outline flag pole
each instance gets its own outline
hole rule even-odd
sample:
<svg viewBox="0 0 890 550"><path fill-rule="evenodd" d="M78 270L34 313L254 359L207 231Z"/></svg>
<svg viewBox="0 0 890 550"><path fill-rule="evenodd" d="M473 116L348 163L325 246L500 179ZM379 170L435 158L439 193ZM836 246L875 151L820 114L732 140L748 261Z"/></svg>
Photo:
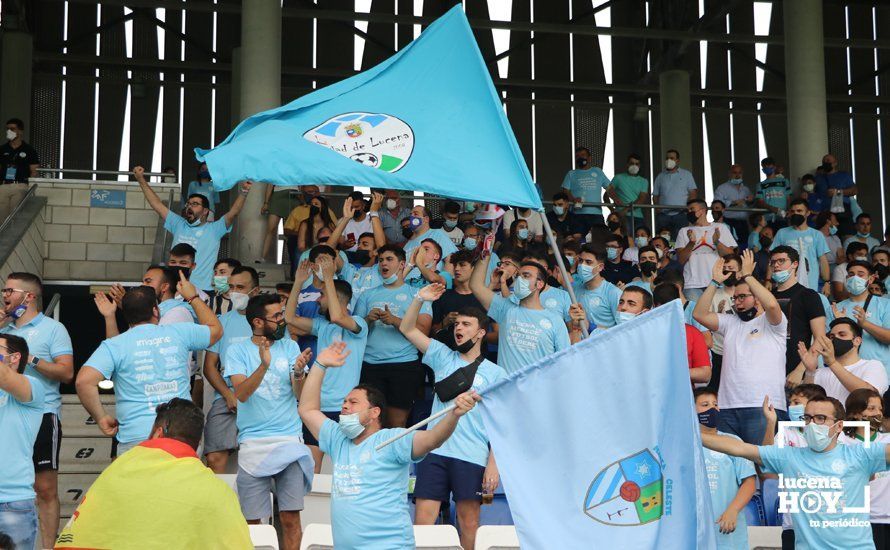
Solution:
<svg viewBox="0 0 890 550"><path fill-rule="evenodd" d="M375 451L379 451L383 448L393 443L399 439L415 431L433 421L443 416L452 411L457 407L453 404L446 408L413 425L397 435L380 444L375 447Z"/></svg>
<svg viewBox="0 0 890 550"><path fill-rule="evenodd" d="M563 256L558 247L553 236L553 232L543 209L538 212L543 224L545 231L545 236L550 245L563 278L564 285L569 294L572 304L578 303L572 284L570 282L571 279L563 261ZM581 331L585 339L589 334L587 321L586 320L581 323Z"/></svg>

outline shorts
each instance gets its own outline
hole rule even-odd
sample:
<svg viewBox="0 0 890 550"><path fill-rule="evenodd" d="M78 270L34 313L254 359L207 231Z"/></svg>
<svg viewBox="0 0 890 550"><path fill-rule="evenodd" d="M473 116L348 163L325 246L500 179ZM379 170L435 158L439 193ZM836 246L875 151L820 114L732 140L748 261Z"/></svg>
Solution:
<svg viewBox="0 0 890 550"><path fill-rule="evenodd" d="M133 442L123 443L117 442L115 450L113 454L115 458L121 456L128 451L139 445L142 441L131 441Z"/></svg>
<svg viewBox="0 0 890 550"><path fill-rule="evenodd" d="M363 363L360 379L360 383L365 383L375 387L382 391L385 397L387 406L406 410L410 409L415 401L420 397L425 377L423 366L418 359L410 362L373 364Z"/></svg>
<svg viewBox="0 0 890 550"><path fill-rule="evenodd" d="M319 446L319 442L308 429L305 423L303 423L302 430L304 443L308 446ZM339 422L341 412L331 412L321 411L325 416L335 422Z"/></svg>
<svg viewBox="0 0 890 550"><path fill-rule="evenodd" d="M231 451L238 448L236 418L236 412L229 411L224 398L217 398L213 403L208 411L204 431L204 446L203 450L205 454L212 452Z"/></svg>
<svg viewBox="0 0 890 550"><path fill-rule="evenodd" d="M53 413L44 413L38 433L34 444L33 453L33 462L35 471L55 470L59 470L59 460L62 432L59 417Z"/></svg>
<svg viewBox="0 0 890 550"><path fill-rule="evenodd" d="M425 459L416 465L416 482L413 497L443 502L447 502L452 494L455 502L466 501L481 501L482 482L485 468L477 464L454 458L442 456L435 454L429 454Z"/></svg>
<svg viewBox="0 0 890 550"><path fill-rule="evenodd" d="M294 462L274 476L259 478L252 476L239 467L236 480L238 496L243 515L248 520L257 520L271 518L273 511L269 492L274 492L278 502L279 511L301 511L304 507L305 485L303 472L298 462Z"/></svg>
<svg viewBox="0 0 890 550"><path fill-rule="evenodd" d="M289 215L292 209L299 205L299 201L297 200L295 195L292 201L290 197L290 190L275 191L271 194L269 202L269 213L285 220Z"/></svg>

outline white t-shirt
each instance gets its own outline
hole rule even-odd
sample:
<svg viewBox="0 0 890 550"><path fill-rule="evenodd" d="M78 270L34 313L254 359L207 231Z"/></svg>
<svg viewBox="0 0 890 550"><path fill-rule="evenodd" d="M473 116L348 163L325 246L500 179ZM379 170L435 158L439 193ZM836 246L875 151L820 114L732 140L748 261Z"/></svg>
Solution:
<svg viewBox="0 0 890 550"><path fill-rule="evenodd" d="M738 246L728 226L722 223L712 223L705 226L689 226L679 231L676 243L676 249L681 249L687 245L689 241L687 231L692 229L696 244L684 267L684 288L705 288L711 280L713 266L719 257L717 250L713 243L713 236L716 229L720 232L719 242L725 246L732 248Z"/></svg>
<svg viewBox="0 0 890 550"><path fill-rule="evenodd" d="M828 245L829 251L826 257L828 262L831 267L837 264L838 258L836 253L838 249L842 248L842 243L837 235L830 235L826 237L825 236L827 247ZM841 259L845 259L845 256L842 256Z"/></svg>
<svg viewBox="0 0 890 550"><path fill-rule="evenodd" d="M457 226L453 229L449 231L443 226L442 230L448 237L454 245L460 247L462 243L464 236L464 232Z"/></svg>
<svg viewBox="0 0 890 550"><path fill-rule="evenodd" d="M543 223L539 214L533 210L530 211L529 217L524 217L518 213L518 209L511 209L504 214L503 219L503 226L505 229L505 233L508 233L511 225L517 216L527 222L529 231L529 239L544 235Z"/></svg>
<svg viewBox="0 0 890 550"><path fill-rule="evenodd" d="M833 268L831 276L831 281L834 282L844 283L847 277L847 262L843 262L845 263L838 264Z"/></svg>
<svg viewBox="0 0 890 550"><path fill-rule="evenodd" d="M875 474L874 478L869 482L870 494L870 522L875 523L886 524L890 523L890 471L883 471ZM850 437L841 432L838 439L838 443L846 445L863 445L863 442L858 439ZM878 433L876 437L870 444L890 444L890 433Z"/></svg>
<svg viewBox="0 0 890 550"><path fill-rule="evenodd" d="M373 228L371 222L371 216L366 214L364 220L358 221L352 219L348 221L342 235L348 239L351 235L355 240L355 244L346 250L353 251L357 250L358 242L361 235L365 233L373 233Z"/></svg>
<svg viewBox="0 0 890 550"><path fill-rule="evenodd" d="M725 286L717 289L713 298L710 310L711 312L733 314L733 305L732 294ZM716 332L712 332L712 343L711 352L722 356L723 352L723 336Z"/></svg>
<svg viewBox="0 0 890 550"><path fill-rule="evenodd" d="M880 361L868 359L860 359L860 361L845 367L849 372L873 386L882 395L888 390L888 379L886 370ZM846 389L834 373L827 366L818 368L815 374L814 383L824 387L827 397L832 397L844 403L851 392Z"/></svg>
<svg viewBox="0 0 890 550"><path fill-rule="evenodd" d="M755 407L762 407L764 396L768 395L776 409L785 410L785 377L787 318L783 315L778 325L770 325L766 314L761 314L749 322L742 322L736 314L718 314L718 331L723 337L723 356L722 371L719 392L721 409Z"/></svg>

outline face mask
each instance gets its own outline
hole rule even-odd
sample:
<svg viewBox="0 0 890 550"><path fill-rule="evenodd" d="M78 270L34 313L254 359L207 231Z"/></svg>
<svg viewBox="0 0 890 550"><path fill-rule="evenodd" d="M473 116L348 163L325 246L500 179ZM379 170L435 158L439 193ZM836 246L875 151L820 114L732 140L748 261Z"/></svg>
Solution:
<svg viewBox="0 0 890 550"><path fill-rule="evenodd" d="M712 211L712 215L713 219L715 222L723 219L723 211Z"/></svg>
<svg viewBox="0 0 890 550"><path fill-rule="evenodd" d="M743 183L743 180L740 178L731 178L728 182L734 185L739 185Z"/></svg>
<svg viewBox="0 0 890 550"><path fill-rule="evenodd" d="M458 353L465 354L469 352L473 347L475 343L472 339L468 339L461 344L455 345L452 349Z"/></svg>
<svg viewBox="0 0 890 550"><path fill-rule="evenodd" d="M577 274L583 283L587 283L595 277L592 266L585 264L579 264L577 270Z"/></svg>
<svg viewBox="0 0 890 550"><path fill-rule="evenodd" d="M341 415L339 419L339 428L344 435L349 439L352 440L359 436L364 431L365 427L360 422L358 413L352 413L354 414Z"/></svg>
<svg viewBox="0 0 890 550"><path fill-rule="evenodd" d="M565 212L565 208L561 206L553 206L553 211L556 216L562 216Z"/></svg>
<svg viewBox="0 0 890 550"><path fill-rule="evenodd" d="M476 209L476 203L467 203L466 202L465 207L466 212L471 213L475 211Z"/></svg>
<svg viewBox="0 0 890 550"><path fill-rule="evenodd" d="M648 276L655 272L657 268L657 264L654 262L648 261L646 262L642 262L638 265L640 265L640 269L642 273Z"/></svg>
<svg viewBox="0 0 890 550"><path fill-rule="evenodd" d="M640 249L648 244L648 238L646 237L641 236L639 237L635 237L634 241L636 246Z"/></svg>
<svg viewBox="0 0 890 550"><path fill-rule="evenodd" d="M386 204L387 209L391 210L395 210L398 206L398 202L394 199L387 199Z"/></svg>
<svg viewBox="0 0 890 550"><path fill-rule="evenodd" d="M698 415L699 422L706 427L711 428L716 428L718 423L719 412L716 408L711 408L703 412L699 412Z"/></svg>
<svg viewBox="0 0 890 550"><path fill-rule="evenodd" d="M761 237L760 240L762 248L766 250L770 249L772 243L772 239L765 237Z"/></svg>
<svg viewBox="0 0 890 550"><path fill-rule="evenodd" d="M213 287L215 291L219 294L225 294L229 289L229 284L226 276L213 276Z"/></svg>
<svg viewBox="0 0 890 550"><path fill-rule="evenodd" d="M566 256L565 258L567 262L569 267L573 267L575 264L575 257L573 256Z"/></svg>
<svg viewBox="0 0 890 550"><path fill-rule="evenodd" d="M198 173L199 180L200 179L205 180L210 180L211 178L209 171L202 171Z"/></svg>
<svg viewBox="0 0 890 550"><path fill-rule="evenodd" d="M323 272L321 268L316 269L318 270L313 271L313 274L321 281L325 281L324 277Z"/></svg>
<svg viewBox="0 0 890 550"><path fill-rule="evenodd" d="M825 172L830 172L832 169L832 165L829 163L825 163L823 162L821 166L822 171Z"/></svg>
<svg viewBox="0 0 890 550"><path fill-rule="evenodd" d="M762 170L763 174L767 176L771 176L775 171L775 167L763 167Z"/></svg>
<svg viewBox="0 0 890 550"><path fill-rule="evenodd" d="M463 245L465 249L471 251L476 249L477 243L476 238L472 237L466 237L463 241Z"/></svg>
<svg viewBox="0 0 890 550"><path fill-rule="evenodd" d="M823 451L830 445L833 438L829 434L830 426L826 425L818 425L812 422L804 427L804 437L808 447L817 452Z"/></svg>
<svg viewBox="0 0 890 550"><path fill-rule="evenodd" d="M11 129L7 129L6 132L6 136L9 141L16 139L17 135L17 133Z"/></svg>
<svg viewBox="0 0 890 550"><path fill-rule="evenodd" d="M527 228L522 228L517 231L517 237L521 240L527 240L529 235L528 230Z"/></svg>
<svg viewBox="0 0 890 550"><path fill-rule="evenodd" d="M355 263L361 265L367 264L370 260L370 252L367 250L357 250L353 252L348 252L347 255L350 259L350 263Z"/></svg>
<svg viewBox="0 0 890 550"><path fill-rule="evenodd" d="M420 227L423 223L423 218L415 216L410 216L409 221L409 227L413 230L414 230Z"/></svg>
<svg viewBox="0 0 890 550"><path fill-rule="evenodd" d="M610 247L606 249L607 253L607 258L610 260L615 260L618 256L618 249Z"/></svg>
<svg viewBox="0 0 890 550"><path fill-rule="evenodd" d="M413 235L413 230L409 227L403 227L401 231L402 234L406 239L410 239Z"/></svg>
<svg viewBox="0 0 890 550"><path fill-rule="evenodd" d="M724 275L727 275L727 277L724 281L724 286L736 286L738 280L736 274L733 272L724 272Z"/></svg>
<svg viewBox="0 0 890 550"><path fill-rule="evenodd" d="M280 322L273 331L266 331L265 336L272 341L276 341L280 340L284 337L286 330L286 325L284 322Z"/></svg>
<svg viewBox="0 0 890 550"><path fill-rule="evenodd" d="M742 322L748 322L754 319L757 315L757 310L755 306L746 310L740 310L736 309L736 313L739 318Z"/></svg>
<svg viewBox="0 0 890 550"><path fill-rule="evenodd" d="M693 212L687 212L686 217L687 217L687 221L691 224L696 224L698 219L698 217L697 213Z"/></svg>
<svg viewBox="0 0 890 550"><path fill-rule="evenodd" d="M773 281L779 284L783 284L785 282L790 278L791 274L790 270L786 270L782 271L774 271L771 277Z"/></svg>
<svg viewBox="0 0 890 550"><path fill-rule="evenodd" d="M855 256L854 259L856 261L860 261L867 262L867 256Z"/></svg>
<svg viewBox="0 0 890 550"><path fill-rule="evenodd" d="M577 158L576 161L576 166L579 168L584 168L588 165L588 160L583 158Z"/></svg>
<svg viewBox="0 0 890 550"><path fill-rule="evenodd" d="M655 248L657 256L657 257L659 260L663 259L665 253L664 252L661 248Z"/></svg>
<svg viewBox="0 0 890 550"><path fill-rule="evenodd" d="M834 349L835 355L838 358L843 356L850 352L854 348L854 344L853 340L846 340L835 338L832 341Z"/></svg>
<svg viewBox="0 0 890 550"><path fill-rule="evenodd" d="M805 409L805 405L791 405L788 409L789 419L792 421L800 421Z"/></svg>
<svg viewBox="0 0 890 550"><path fill-rule="evenodd" d="M457 225L457 221L455 220L445 220L443 223L443 227L445 227L449 231L454 229Z"/></svg>
<svg viewBox="0 0 890 550"><path fill-rule="evenodd" d="M26 313L27 309L27 305L23 299L22 303L15 307L9 315L15 320L19 319Z"/></svg>
<svg viewBox="0 0 890 550"><path fill-rule="evenodd" d="M385 278L382 278L383 283L386 285L390 285L396 282L398 277L397 273Z"/></svg>
<svg viewBox="0 0 890 550"><path fill-rule="evenodd" d="M201 225L202 223L201 217L197 217L194 221L188 224L191 227L197 227Z"/></svg>
<svg viewBox="0 0 890 550"><path fill-rule="evenodd" d="M634 313L628 312L619 312L618 315L617 324L622 324L632 320L636 318L639 315Z"/></svg>
<svg viewBox="0 0 890 550"><path fill-rule="evenodd" d="M883 421L883 416L879 414L875 416L863 416L862 420L868 421L873 432L879 431L881 429Z"/></svg>
<svg viewBox="0 0 890 550"><path fill-rule="evenodd" d="M620 226L620 222L616 221L609 221L607 224L609 231L613 231L617 230Z"/></svg>
<svg viewBox="0 0 890 550"><path fill-rule="evenodd" d="M361 218L364 213L363 210L359 209L357 210L355 210L353 215L353 219L357 221Z"/></svg>
<svg viewBox="0 0 890 550"><path fill-rule="evenodd" d="M232 307L237 311L244 311L246 308L249 301L249 297L247 294L235 292L231 292L229 297L232 303Z"/></svg>
<svg viewBox="0 0 890 550"><path fill-rule="evenodd" d="M866 238L870 236L870 234L869 233L857 232L857 236L861 238Z"/></svg>
<svg viewBox="0 0 890 550"><path fill-rule="evenodd" d="M832 236L837 234L838 230L836 226L831 226L829 229L829 234L832 235Z"/></svg>
<svg viewBox="0 0 890 550"><path fill-rule="evenodd" d="M671 237L670 233L664 233L660 235L663 238L667 241L670 242Z"/></svg>
<svg viewBox="0 0 890 550"><path fill-rule="evenodd" d="M845 287L848 292L853 296L857 296L863 293L867 290L867 280L861 277L857 276L851 276L846 279L845 283Z"/></svg>
<svg viewBox="0 0 890 550"><path fill-rule="evenodd" d="M810 183L806 184L805 184L802 186L803 190L809 193L813 192L814 188L814 184Z"/></svg>
<svg viewBox="0 0 890 550"><path fill-rule="evenodd" d="M309 215L311 219L319 215L321 211L319 207L314 206L310 206L310 211Z"/></svg>
<svg viewBox="0 0 890 550"><path fill-rule="evenodd" d="M532 294L532 289L531 289L529 281L523 277L519 277L516 282L514 288L513 293L519 300L523 300Z"/></svg>
<svg viewBox="0 0 890 550"><path fill-rule="evenodd" d="M640 170L640 166L638 165L629 165L627 169L627 172L631 175L636 175L638 174Z"/></svg>
<svg viewBox="0 0 890 550"><path fill-rule="evenodd" d="M664 163L665 168L669 170L673 170L677 166L677 162L673 159L666 159Z"/></svg>

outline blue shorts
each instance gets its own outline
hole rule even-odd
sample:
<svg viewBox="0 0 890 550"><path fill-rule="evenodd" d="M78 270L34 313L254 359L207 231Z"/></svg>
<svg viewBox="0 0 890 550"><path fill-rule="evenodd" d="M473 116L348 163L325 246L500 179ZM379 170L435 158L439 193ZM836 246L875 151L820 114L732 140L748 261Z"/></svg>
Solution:
<svg viewBox="0 0 890 550"><path fill-rule="evenodd" d="M310 446L319 446L319 442L313 435L308 428L304 422L302 428L302 432L303 438L305 445ZM321 411L325 416L335 422L339 422L340 415L341 413L339 411L335 412L329 411Z"/></svg>
<svg viewBox="0 0 890 550"><path fill-rule="evenodd" d="M414 498L428 499L447 503L451 494L455 502L471 500L476 501L481 501L482 482L485 468L473 463L450 457L441 456L436 454L429 454L425 459L416 465L416 481L414 493Z"/></svg>

